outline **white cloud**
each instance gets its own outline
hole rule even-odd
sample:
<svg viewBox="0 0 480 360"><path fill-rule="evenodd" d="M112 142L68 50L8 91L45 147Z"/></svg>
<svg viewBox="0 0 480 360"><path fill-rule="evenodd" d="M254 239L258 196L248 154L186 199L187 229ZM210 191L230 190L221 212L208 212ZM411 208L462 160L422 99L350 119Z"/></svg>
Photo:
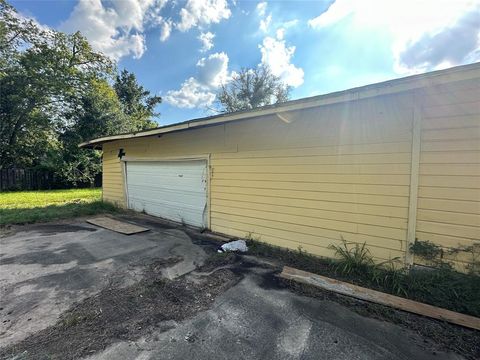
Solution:
<svg viewBox="0 0 480 360"><path fill-rule="evenodd" d="M218 23L222 20L230 18L231 13L226 0L188 0L184 8L180 9L180 21L175 25L179 30L183 32L187 31L193 27L208 25L214 23Z"/></svg>
<svg viewBox="0 0 480 360"><path fill-rule="evenodd" d="M283 27L287 29L293 27L297 25L299 21L298 19L293 19L288 21L287 21L282 24Z"/></svg>
<svg viewBox="0 0 480 360"><path fill-rule="evenodd" d="M434 69L445 66L480 60L480 44L479 40L480 28L478 21L480 17L480 0L407 0L401 1L367 0L362 1L350 0L336 0L324 13L308 22L312 28L320 29L344 22L349 25L349 32L368 28L390 33L393 39L392 50L395 60L395 70L400 73L412 73Z"/></svg>
<svg viewBox="0 0 480 360"><path fill-rule="evenodd" d="M261 63L270 67L273 75L280 77L284 82L290 86L297 87L304 83L304 73L303 69L295 66L291 61L295 51L295 46L286 46L286 42L283 39L283 32L281 32L282 37L273 38L269 37L264 38L263 43L259 46L262 56Z"/></svg>
<svg viewBox="0 0 480 360"><path fill-rule="evenodd" d="M199 60L197 64L197 73L196 77L190 77L184 82L179 90L170 90L165 97L166 102L174 106L182 108L198 108L210 106L215 100L216 96L216 92L221 84L225 82L229 79L228 66L229 59L227 54L222 52L212 54Z"/></svg>
<svg viewBox="0 0 480 360"><path fill-rule="evenodd" d="M203 87L195 78L191 77L184 82L179 90L172 90L168 91L165 97L165 101L170 104L177 107L182 108L199 108L203 106L209 106L214 102L216 94Z"/></svg>
<svg viewBox="0 0 480 360"><path fill-rule="evenodd" d="M399 54L398 62L401 68L417 72L424 71L428 69L440 69L449 67L466 62L474 62L480 60L480 7L475 10L469 11L454 24L445 28L438 32L434 33L426 33L416 41L409 43Z"/></svg>
<svg viewBox="0 0 480 360"><path fill-rule="evenodd" d="M172 24L170 20L166 20L161 23L160 41L164 42L170 37L172 28Z"/></svg>
<svg viewBox="0 0 480 360"><path fill-rule="evenodd" d="M264 32L268 32L268 29L272 20L272 15L270 14L265 18L260 20L260 24L259 29Z"/></svg>
<svg viewBox="0 0 480 360"><path fill-rule="evenodd" d="M198 70L198 80L207 87L215 89L228 80L228 65L229 59L227 54L223 52L212 54L205 58L200 59L197 64Z"/></svg>
<svg viewBox="0 0 480 360"><path fill-rule="evenodd" d="M266 14L267 2L261 2L257 4L256 9L259 15L263 17Z"/></svg>
<svg viewBox="0 0 480 360"><path fill-rule="evenodd" d="M60 25L60 29L67 32L72 32L81 31L84 36L89 40L93 48L104 53L112 58L117 60L125 56L131 55L135 58L140 58L146 50L145 39L143 34L144 26L150 19L148 14L157 14L165 2L157 0L126 0L109 3L110 6L106 6L99 0L79 0L68 19Z"/></svg>
<svg viewBox="0 0 480 360"><path fill-rule="evenodd" d="M276 30L276 38L279 40L283 40L285 35L285 30L284 28L280 28Z"/></svg>
<svg viewBox="0 0 480 360"><path fill-rule="evenodd" d="M214 34L211 32L207 32L205 33L201 33L198 37L198 38L202 43L202 47L200 50L200 51L205 52L209 50L214 46L213 41L214 37L215 39L215 34Z"/></svg>

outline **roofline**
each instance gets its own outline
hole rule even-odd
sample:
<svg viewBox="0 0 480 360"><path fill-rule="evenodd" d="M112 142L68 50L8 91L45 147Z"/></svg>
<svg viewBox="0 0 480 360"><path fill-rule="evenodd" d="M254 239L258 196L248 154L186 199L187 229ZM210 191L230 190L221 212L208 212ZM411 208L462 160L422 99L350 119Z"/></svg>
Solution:
<svg viewBox="0 0 480 360"><path fill-rule="evenodd" d="M233 121L244 120L267 115L273 115L284 112L305 109L324 105L328 105L395 93L424 87L428 85L437 85L454 81L458 81L472 78L472 72L475 77L480 77L480 62L436 71L381 82L316 96L293 100L278 104L269 105L249 110L240 111L189 120L182 122L141 131L102 137L81 143L78 147L85 148L101 148L102 143L118 140L145 137L225 123ZM458 76L454 78L450 78L454 74Z"/></svg>

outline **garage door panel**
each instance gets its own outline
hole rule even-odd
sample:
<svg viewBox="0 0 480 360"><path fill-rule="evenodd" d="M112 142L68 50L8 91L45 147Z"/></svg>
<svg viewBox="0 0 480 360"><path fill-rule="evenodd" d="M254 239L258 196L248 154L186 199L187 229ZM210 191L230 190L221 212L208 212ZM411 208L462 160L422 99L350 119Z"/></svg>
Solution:
<svg viewBox="0 0 480 360"><path fill-rule="evenodd" d="M204 161L201 162L199 161L200 164L191 164L194 162L188 161L178 161L178 164L174 164L171 162L163 162L159 163L155 162L128 162L131 170L135 172L135 174L154 176L158 176L171 175L177 176L179 170L180 171L185 174L189 174L196 175L204 173Z"/></svg>
<svg viewBox="0 0 480 360"><path fill-rule="evenodd" d="M143 212L153 215L160 216L167 219L179 222L184 222L189 224L198 226L202 226L202 223L195 219L203 219L203 209L195 208L188 208L184 206L179 206L179 204L171 203L163 203L161 214L158 209L158 204L155 202L147 202L143 200L139 200L133 199L130 203L130 208L136 211Z"/></svg>
<svg viewBox="0 0 480 360"><path fill-rule="evenodd" d="M206 220L207 180L206 161L199 161L155 162L127 162L127 183L129 208L138 211L143 211L149 214L198 226L206 226Z"/></svg>
<svg viewBox="0 0 480 360"><path fill-rule="evenodd" d="M136 184L134 185L129 185L130 187L140 189L147 189L150 191L157 191L176 192L180 191L195 194L204 194L203 189L197 189L198 180L186 181L180 181L176 179L170 178L166 178L160 179L152 178L148 180L142 178L138 179L130 176L129 177L130 184Z"/></svg>
<svg viewBox="0 0 480 360"><path fill-rule="evenodd" d="M188 193L182 193L178 191L158 191L150 190L135 186L131 188L132 192L129 192L129 200L142 201L151 203L155 203L161 201L162 204L169 203L173 204L175 203L181 206L199 208L203 209L205 202L203 194L197 193L190 194Z"/></svg>

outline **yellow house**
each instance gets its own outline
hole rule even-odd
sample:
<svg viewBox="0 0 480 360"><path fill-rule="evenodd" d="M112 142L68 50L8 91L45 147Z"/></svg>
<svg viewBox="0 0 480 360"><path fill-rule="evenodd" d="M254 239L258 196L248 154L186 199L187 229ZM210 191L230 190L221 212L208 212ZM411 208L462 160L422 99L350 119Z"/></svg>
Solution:
<svg viewBox="0 0 480 360"><path fill-rule="evenodd" d="M427 240L446 248L471 245L480 240L480 63L477 63L328 94L245 111L197 119L141 132L105 137L86 142L80 146L103 150L103 200L139 211L209 229L215 232L242 237L251 234L270 244L296 249L300 247L316 255L333 256L329 244L337 244L343 239L350 242L367 244L372 255L380 261L400 256L407 266L415 262L408 247L417 239ZM460 268L471 261L467 253L454 258Z"/></svg>

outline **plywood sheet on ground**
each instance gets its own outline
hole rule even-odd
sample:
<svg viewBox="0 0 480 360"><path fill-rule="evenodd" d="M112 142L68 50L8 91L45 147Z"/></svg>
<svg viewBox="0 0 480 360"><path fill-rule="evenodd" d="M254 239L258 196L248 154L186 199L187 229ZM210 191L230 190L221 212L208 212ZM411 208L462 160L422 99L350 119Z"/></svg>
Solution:
<svg viewBox="0 0 480 360"><path fill-rule="evenodd" d="M143 227L107 217L98 217L91 219L87 220L88 223L101 227L120 233L128 235L144 232L150 229Z"/></svg>

